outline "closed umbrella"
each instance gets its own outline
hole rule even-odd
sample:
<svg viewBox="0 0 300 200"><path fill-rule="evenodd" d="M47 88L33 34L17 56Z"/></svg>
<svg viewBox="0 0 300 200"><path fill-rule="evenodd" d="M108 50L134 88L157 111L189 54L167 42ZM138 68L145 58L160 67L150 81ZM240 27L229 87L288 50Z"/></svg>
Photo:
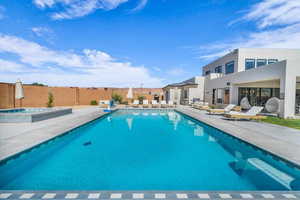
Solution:
<svg viewBox="0 0 300 200"><path fill-rule="evenodd" d="M133 91L131 87L130 87L127 94L127 99L133 99Z"/></svg>
<svg viewBox="0 0 300 200"><path fill-rule="evenodd" d="M131 87L130 87L128 91L127 96L128 99L132 99L133 97L133 91Z"/></svg>
<svg viewBox="0 0 300 200"><path fill-rule="evenodd" d="M20 107L22 107L22 98L24 98L24 93L22 83L20 80L21 79L18 79L15 84L15 99L19 99L20 101Z"/></svg>

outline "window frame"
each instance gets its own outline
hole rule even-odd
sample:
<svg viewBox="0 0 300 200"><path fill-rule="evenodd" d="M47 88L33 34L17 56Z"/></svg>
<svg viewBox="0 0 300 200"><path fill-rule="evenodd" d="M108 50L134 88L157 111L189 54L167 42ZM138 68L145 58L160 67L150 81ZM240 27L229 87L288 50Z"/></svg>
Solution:
<svg viewBox="0 0 300 200"><path fill-rule="evenodd" d="M268 61L267 59L256 59L256 67L261 67L267 65ZM258 65L259 60L264 60L265 62L265 64L263 65Z"/></svg>
<svg viewBox="0 0 300 200"><path fill-rule="evenodd" d="M268 59L267 62L268 65L271 64L277 63L278 61L278 59ZM270 64L270 60L273 60L275 62L271 62Z"/></svg>
<svg viewBox="0 0 300 200"><path fill-rule="evenodd" d="M209 75L211 72L212 71L209 70L205 71L205 76Z"/></svg>
<svg viewBox="0 0 300 200"><path fill-rule="evenodd" d="M245 70L249 70L255 68L256 68L256 59L252 58L245 58ZM251 68L247 68L247 61L251 61L249 60L253 61L254 66Z"/></svg>
<svg viewBox="0 0 300 200"><path fill-rule="evenodd" d="M235 61L229 61L231 62L227 62L225 65L225 74L229 74L234 73ZM226 68L230 65L234 66L233 67L231 72L230 70L228 73L228 68Z"/></svg>
<svg viewBox="0 0 300 200"><path fill-rule="evenodd" d="M215 73L223 73L222 65L215 67Z"/></svg>

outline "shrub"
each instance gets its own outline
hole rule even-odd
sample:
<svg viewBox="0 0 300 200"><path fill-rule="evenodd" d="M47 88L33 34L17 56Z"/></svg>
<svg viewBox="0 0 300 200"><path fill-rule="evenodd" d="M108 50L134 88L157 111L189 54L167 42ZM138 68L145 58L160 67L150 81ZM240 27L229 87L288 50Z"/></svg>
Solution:
<svg viewBox="0 0 300 200"><path fill-rule="evenodd" d="M91 100L90 105L98 105L97 101L95 100Z"/></svg>
<svg viewBox="0 0 300 200"><path fill-rule="evenodd" d="M49 92L48 94L48 98L47 107L50 107L48 108L53 107L54 97L52 93L53 92Z"/></svg>
<svg viewBox="0 0 300 200"><path fill-rule="evenodd" d="M112 94L112 98L115 102L119 103L123 103L122 102L123 99L122 96L116 93L114 94Z"/></svg>
<svg viewBox="0 0 300 200"><path fill-rule="evenodd" d="M142 104L144 99L145 99L145 96L138 96L139 103Z"/></svg>

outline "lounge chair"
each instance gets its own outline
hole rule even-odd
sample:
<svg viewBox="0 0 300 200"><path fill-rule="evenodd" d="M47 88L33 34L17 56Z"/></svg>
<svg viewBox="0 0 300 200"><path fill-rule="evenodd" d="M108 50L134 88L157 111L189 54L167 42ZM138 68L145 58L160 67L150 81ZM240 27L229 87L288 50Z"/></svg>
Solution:
<svg viewBox="0 0 300 200"><path fill-rule="evenodd" d="M196 102L192 104L192 107L197 109L199 106L203 106L205 104L202 102Z"/></svg>
<svg viewBox="0 0 300 200"><path fill-rule="evenodd" d="M240 119L253 120L257 120L266 118L266 116L261 116L257 115L265 108L262 107L254 106L246 112L245 113L233 111L231 111L228 113L224 115L227 119L235 119L242 120Z"/></svg>
<svg viewBox="0 0 300 200"><path fill-rule="evenodd" d="M152 102L152 108L158 108L159 106L158 102L156 101L158 100L152 100L151 104Z"/></svg>
<svg viewBox="0 0 300 200"><path fill-rule="evenodd" d="M149 105L148 100L143 100L143 108L149 108Z"/></svg>
<svg viewBox="0 0 300 200"><path fill-rule="evenodd" d="M173 101L169 101L168 104L169 107L174 107L175 106Z"/></svg>
<svg viewBox="0 0 300 200"><path fill-rule="evenodd" d="M160 104L161 104L161 108L167 108L168 107L166 101L164 100L162 100Z"/></svg>
<svg viewBox="0 0 300 200"><path fill-rule="evenodd" d="M99 107L102 108L108 108L109 104L109 100L100 100L99 103Z"/></svg>
<svg viewBox="0 0 300 200"><path fill-rule="evenodd" d="M208 102L202 102L197 105L195 105L192 107L200 110L206 110L210 109L209 104Z"/></svg>
<svg viewBox="0 0 300 200"><path fill-rule="evenodd" d="M137 108L139 107L139 100L134 100L132 106L132 107Z"/></svg>
<svg viewBox="0 0 300 200"><path fill-rule="evenodd" d="M209 114L225 114L231 111L236 105L234 104L228 104L225 108L221 109L209 109L207 110Z"/></svg>

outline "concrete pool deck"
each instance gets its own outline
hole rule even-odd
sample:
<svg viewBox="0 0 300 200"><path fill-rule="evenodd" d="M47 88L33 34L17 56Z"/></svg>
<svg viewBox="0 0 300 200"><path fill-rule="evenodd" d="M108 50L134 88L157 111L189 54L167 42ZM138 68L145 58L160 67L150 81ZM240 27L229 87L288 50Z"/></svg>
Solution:
<svg viewBox="0 0 300 200"><path fill-rule="evenodd" d="M62 134L86 123L93 120L98 118L106 114L98 107L87 107L89 108L75 109L72 114L71 114L50 119L33 123L0 123L0 161L8 158L18 153L37 145Z"/></svg>
<svg viewBox="0 0 300 200"><path fill-rule="evenodd" d="M217 128L229 134L258 147L282 158L300 167L300 131L296 129L285 127L267 123L252 121L238 121L226 120L223 116L219 115L208 115L206 111L199 110L186 106L180 106L175 109L176 110L193 118L203 122L209 125Z"/></svg>

